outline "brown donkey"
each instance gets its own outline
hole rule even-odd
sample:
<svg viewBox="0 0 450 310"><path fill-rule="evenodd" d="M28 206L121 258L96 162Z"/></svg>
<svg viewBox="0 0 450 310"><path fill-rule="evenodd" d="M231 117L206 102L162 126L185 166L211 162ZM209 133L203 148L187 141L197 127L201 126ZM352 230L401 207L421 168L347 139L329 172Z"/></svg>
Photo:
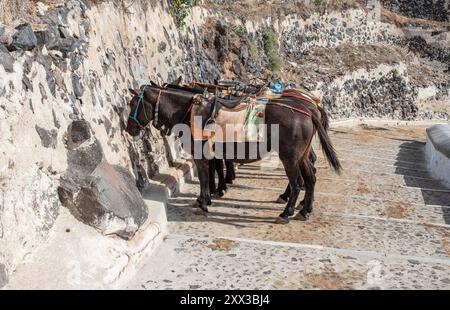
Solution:
<svg viewBox="0 0 450 310"><path fill-rule="evenodd" d="M275 150L281 160L288 178L291 191L286 208L277 219L277 223L288 223L289 217L294 215L295 205L300 191L300 187L303 182L306 190L304 206L294 219L306 220L312 209L314 197L315 178L308 160L313 136L318 133L322 149L329 163L337 172L341 171L341 166L326 130L324 128L317 114L309 112L307 104L303 104L295 98L286 97L278 99L270 100L266 107L265 116L265 123L267 127L266 146L261 148L258 142L255 146L245 142L245 156L239 160L236 152L231 153L226 151L230 146L226 143L221 145L227 160L240 163L248 163L260 160L271 152L272 140L278 139L279 150ZM190 115L193 104L200 104L203 108L202 122L207 122L211 105L215 103L215 98L205 99L201 96L187 91L163 88L152 85L144 85L137 91L129 89L134 95L130 103L131 109L126 129L131 136L137 136L143 128L151 122L158 129L165 127L170 131L176 124L183 124L190 125ZM202 152L199 158L194 157L200 183L200 195L197 200L198 206L201 210L208 212L208 207L211 203L211 198L209 190L209 163L208 155ZM202 150L206 141L193 141L191 135L191 149L192 155L198 143ZM246 156L254 154L256 149L256 158ZM240 149L235 147L234 150Z"/></svg>

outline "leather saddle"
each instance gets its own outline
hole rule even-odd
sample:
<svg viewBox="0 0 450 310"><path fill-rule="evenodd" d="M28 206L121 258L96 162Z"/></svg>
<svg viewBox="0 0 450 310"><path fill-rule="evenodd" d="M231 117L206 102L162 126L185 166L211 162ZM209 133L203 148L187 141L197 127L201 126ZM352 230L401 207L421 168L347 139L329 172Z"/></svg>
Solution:
<svg viewBox="0 0 450 310"><path fill-rule="evenodd" d="M229 99L228 99L217 97L215 99L216 110L221 109L219 108L224 107L228 109L233 109L237 107L242 103L248 98L248 96L238 97L228 96L231 98Z"/></svg>

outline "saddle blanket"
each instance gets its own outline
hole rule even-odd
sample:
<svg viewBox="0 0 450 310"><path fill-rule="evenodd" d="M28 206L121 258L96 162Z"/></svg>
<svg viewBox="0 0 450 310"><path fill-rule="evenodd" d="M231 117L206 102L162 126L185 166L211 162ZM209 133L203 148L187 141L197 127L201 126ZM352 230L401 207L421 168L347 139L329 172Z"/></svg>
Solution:
<svg viewBox="0 0 450 310"><path fill-rule="evenodd" d="M220 143L231 142L264 142L266 134L265 123L265 113L266 103L252 98L247 99L231 110L223 106L219 109L216 116L213 115L203 123L199 121L206 111L210 111L214 102L206 100L197 100L192 107L191 116L191 132L194 140L209 140Z"/></svg>
<svg viewBox="0 0 450 310"><path fill-rule="evenodd" d="M300 88L295 89L288 89L279 94L274 93L270 91L259 97L255 98L249 97L235 107L231 109L221 106L216 114L211 116L205 121L204 116L210 114L214 106L214 99L210 100L204 99L201 95L194 97L194 101L191 113L191 134L195 140L209 140L213 142L225 143L232 142L240 143L245 142L264 142L266 137L267 128L265 122L266 107L271 100L286 97L293 97L309 105L313 110L317 110L319 99L309 92Z"/></svg>

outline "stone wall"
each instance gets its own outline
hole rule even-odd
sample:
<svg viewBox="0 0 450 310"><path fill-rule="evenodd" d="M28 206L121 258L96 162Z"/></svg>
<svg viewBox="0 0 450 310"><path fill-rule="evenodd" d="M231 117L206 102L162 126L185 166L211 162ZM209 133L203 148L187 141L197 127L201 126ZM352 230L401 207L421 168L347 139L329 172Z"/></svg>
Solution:
<svg viewBox="0 0 450 310"><path fill-rule="evenodd" d="M68 146L68 130L72 123L82 120L88 123L107 163L123 167L134 173L137 187L143 188L161 167L169 165L164 141L158 132L152 128L141 139L133 140L124 131L128 115L129 88L152 80L163 82L182 73L188 76L202 69L192 58L195 53L185 53L185 42L191 42L188 38L196 35L195 30L181 34L176 29L166 1L146 5L138 1L134 6L124 9L122 1L103 2L97 6L90 6L89 2L72 0L55 9L41 9L40 23L21 25L15 29L1 25L0 30L0 248L0 285L7 283L7 276L31 255L49 236L62 206L57 191L61 179L73 164L74 156L70 156Z"/></svg>
<svg viewBox="0 0 450 310"><path fill-rule="evenodd" d="M382 5L385 7L402 15L415 18L420 18L432 20L443 21L449 21L450 15L450 8L448 0L385 0L381 0Z"/></svg>

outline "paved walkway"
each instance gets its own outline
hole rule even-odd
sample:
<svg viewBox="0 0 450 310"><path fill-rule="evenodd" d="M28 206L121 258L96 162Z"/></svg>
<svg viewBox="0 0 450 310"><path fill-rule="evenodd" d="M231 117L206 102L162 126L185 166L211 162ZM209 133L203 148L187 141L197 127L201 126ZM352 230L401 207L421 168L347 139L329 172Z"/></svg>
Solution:
<svg viewBox="0 0 450 310"><path fill-rule="evenodd" d="M269 170L260 168L260 164L239 166L237 179L223 198L214 201L208 216L199 215L192 206L199 190L197 181L186 184L179 195L171 199L168 207L169 235L161 247L139 267L138 275L129 283L128 288L139 289L377 289L409 288L414 289L450 289L450 191L429 176L424 163L425 127L377 127L369 125L350 127L335 127L330 133L344 167L344 173L339 177L329 168L321 156L317 162L318 174L314 211L308 222L291 221L288 225L274 225L274 220L285 206L273 202L288 184L282 168Z"/></svg>

